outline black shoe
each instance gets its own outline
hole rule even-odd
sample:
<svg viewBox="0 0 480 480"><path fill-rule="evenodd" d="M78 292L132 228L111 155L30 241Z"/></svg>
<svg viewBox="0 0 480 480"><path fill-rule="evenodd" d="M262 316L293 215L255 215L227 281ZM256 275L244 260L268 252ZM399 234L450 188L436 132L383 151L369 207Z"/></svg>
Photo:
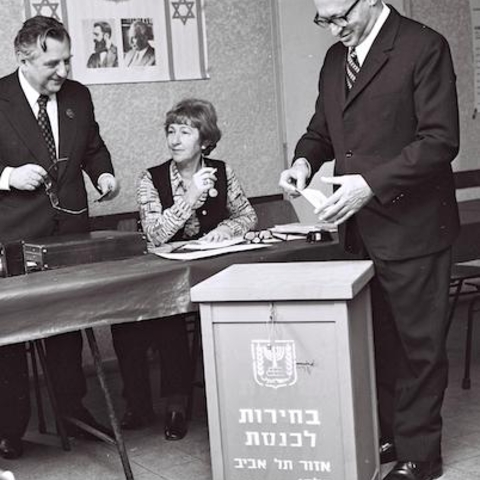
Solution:
<svg viewBox="0 0 480 480"><path fill-rule="evenodd" d="M384 479L385 480L433 480L441 477L443 473L442 460L440 459L435 461L417 462L397 462L394 467Z"/></svg>
<svg viewBox="0 0 480 480"><path fill-rule="evenodd" d="M112 438L115 438L113 431L109 428L97 422L92 415L87 409L83 408L72 412L67 416L84 423L88 426ZM81 427L67 421L66 424L66 429L67 435L77 439L94 440L102 440L90 432L81 428Z"/></svg>
<svg viewBox="0 0 480 480"><path fill-rule="evenodd" d="M0 439L0 456L6 459L15 459L20 457L23 453L23 445L21 439L14 437L4 437Z"/></svg>
<svg viewBox="0 0 480 480"><path fill-rule="evenodd" d="M165 425L164 432L166 440L174 441L183 439L187 432L187 425L186 421L185 416L182 412L175 411L171 411L166 413Z"/></svg>
<svg viewBox="0 0 480 480"><path fill-rule="evenodd" d="M121 428L125 430L136 430L144 428L153 424L155 420L155 416L153 412L148 414L140 414L136 413L131 410L127 409L122 419L121 424Z"/></svg>
<svg viewBox="0 0 480 480"><path fill-rule="evenodd" d="M380 463L383 464L389 463L397 460L397 457L395 445L391 439L381 439L379 448L380 456Z"/></svg>

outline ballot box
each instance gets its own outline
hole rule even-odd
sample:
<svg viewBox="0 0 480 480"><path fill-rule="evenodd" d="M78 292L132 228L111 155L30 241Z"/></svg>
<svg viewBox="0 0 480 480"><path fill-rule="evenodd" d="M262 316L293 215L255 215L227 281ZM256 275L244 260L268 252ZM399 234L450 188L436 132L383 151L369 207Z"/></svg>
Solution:
<svg viewBox="0 0 480 480"><path fill-rule="evenodd" d="M335 261L233 265L191 289L192 302L200 302L200 309L213 480L379 480L380 476L369 280L374 275L371 261Z"/></svg>

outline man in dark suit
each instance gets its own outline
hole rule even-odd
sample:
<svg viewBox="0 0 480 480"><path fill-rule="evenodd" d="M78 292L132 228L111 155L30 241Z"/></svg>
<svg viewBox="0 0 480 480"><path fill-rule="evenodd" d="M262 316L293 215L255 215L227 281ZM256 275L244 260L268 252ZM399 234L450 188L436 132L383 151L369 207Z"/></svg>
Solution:
<svg viewBox="0 0 480 480"><path fill-rule="evenodd" d="M341 242L347 251L360 253L374 262L376 273L372 286L372 298L382 463L398 460L386 480L431 480L442 475L440 411L447 382L446 332L452 244L460 228L451 165L459 149L459 134L456 80L448 43L441 35L427 27L402 16L380 0L314 0L317 11L315 23L330 30L339 40L327 53L320 73L319 91L314 114L305 133L297 144L292 167L281 173L280 184L287 192L295 194L295 187L301 190L325 162L335 159L335 177L323 179L334 186L335 191L316 212L321 220L338 225Z"/></svg>
<svg viewBox="0 0 480 480"><path fill-rule="evenodd" d="M100 193L111 194L117 189L109 152L100 136L89 91L83 85L67 79L70 66L70 37L62 24L51 18L37 16L26 21L16 36L14 44L19 67L17 71L0 79L0 241L4 242L62 234L89 231L87 196L82 171L86 172ZM0 455L6 458L16 458L22 454L22 438L27 426L30 413L27 365L24 344L0 348ZM82 367L82 339L79 331L46 339L47 361L62 414L70 415L102 429L81 403L87 390ZM69 433L76 436L82 433L70 425Z"/></svg>

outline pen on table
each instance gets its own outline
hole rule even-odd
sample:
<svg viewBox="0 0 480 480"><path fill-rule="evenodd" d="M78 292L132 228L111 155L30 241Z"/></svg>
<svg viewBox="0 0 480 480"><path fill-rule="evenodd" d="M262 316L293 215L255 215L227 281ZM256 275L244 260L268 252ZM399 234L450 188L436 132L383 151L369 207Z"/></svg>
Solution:
<svg viewBox="0 0 480 480"><path fill-rule="evenodd" d="M185 242L173 248L172 249L169 253L173 253L181 251L185 246L187 242Z"/></svg>

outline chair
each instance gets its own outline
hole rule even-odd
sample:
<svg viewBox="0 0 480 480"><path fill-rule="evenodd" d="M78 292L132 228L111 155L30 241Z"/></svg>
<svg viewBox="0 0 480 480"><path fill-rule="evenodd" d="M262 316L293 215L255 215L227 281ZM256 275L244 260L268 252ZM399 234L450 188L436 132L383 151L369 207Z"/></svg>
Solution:
<svg viewBox="0 0 480 480"><path fill-rule="evenodd" d="M479 214L480 210L480 200L459 201L460 216L462 228L460 235L453 248L455 262L452 268L450 283L452 299L448 321L449 328L460 296L473 295L469 302L467 309L467 321L464 372L462 383L462 389L469 389L471 384L470 377L470 367L473 324L473 317L477 307L477 295L480 291L480 266L471 261L478 258L478 233L480 222ZM456 191L480 187L480 170L466 170L454 172L454 178Z"/></svg>
<svg viewBox="0 0 480 480"><path fill-rule="evenodd" d="M467 322L464 364L464 373L462 381L462 389L470 389L471 386L470 371L472 348L473 328L473 322L475 313L480 311L480 273L475 277L465 282L466 286L471 287L474 291L470 293L474 296L469 301L467 309ZM480 270L480 266L476 268Z"/></svg>

